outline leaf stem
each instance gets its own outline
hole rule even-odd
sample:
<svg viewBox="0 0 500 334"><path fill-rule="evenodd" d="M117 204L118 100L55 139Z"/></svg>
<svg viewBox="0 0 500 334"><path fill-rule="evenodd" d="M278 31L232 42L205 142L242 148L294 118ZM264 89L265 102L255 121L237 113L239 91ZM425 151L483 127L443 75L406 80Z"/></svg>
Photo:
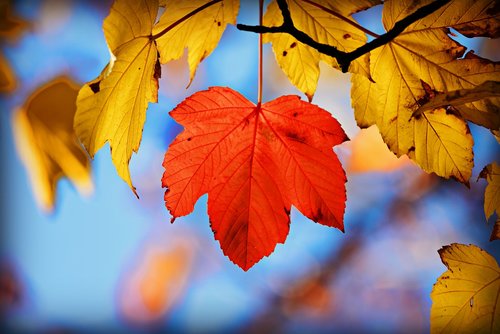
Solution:
<svg viewBox="0 0 500 334"><path fill-rule="evenodd" d="M158 33L150 37L151 40L155 40L161 37L169 31L176 27L178 25L196 14L201 11L217 3L223 1L221 0L213 0L195 9L184 16L170 25L168 26Z"/></svg>
<svg viewBox="0 0 500 334"><path fill-rule="evenodd" d="M258 59L258 89L257 104L259 107L262 101L263 79L263 46L262 33L259 34L258 45L258 54L259 52ZM263 4L264 0L259 0L259 25L262 25L263 21Z"/></svg>
<svg viewBox="0 0 500 334"><path fill-rule="evenodd" d="M373 40L350 52L344 52L331 45L320 43L316 41L306 33L297 29L294 25L286 0L276 0L283 16L283 25L270 27L261 25L257 26L251 26L238 23L237 27L239 30L260 33L286 33L291 35L300 42L309 46L326 55L336 58L340 67L343 72L347 72L351 62L377 48L390 42L405 30L409 26L415 22L431 14L452 0L437 0L421 7L411 14L395 23L393 28Z"/></svg>

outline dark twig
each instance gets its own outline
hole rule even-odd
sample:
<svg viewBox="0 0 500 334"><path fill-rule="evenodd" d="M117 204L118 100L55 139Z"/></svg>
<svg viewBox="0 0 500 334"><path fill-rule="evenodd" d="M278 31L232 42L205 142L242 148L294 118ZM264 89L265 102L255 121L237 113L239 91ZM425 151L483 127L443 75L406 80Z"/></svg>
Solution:
<svg viewBox="0 0 500 334"><path fill-rule="evenodd" d="M283 22L282 26L270 27L260 25L256 26L251 26L238 23L237 28L243 31L248 31L258 33L287 33L291 35L299 41L315 49L319 52L337 59L338 64L343 72L347 72L351 62L377 48L390 42L405 30L409 26L415 22L431 14L452 0L437 0L416 10L415 12L395 23L394 27L384 34L356 49L350 52L344 52L331 45L320 43L315 40L305 33L297 29L294 25L286 0L276 0L283 16Z"/></svg>

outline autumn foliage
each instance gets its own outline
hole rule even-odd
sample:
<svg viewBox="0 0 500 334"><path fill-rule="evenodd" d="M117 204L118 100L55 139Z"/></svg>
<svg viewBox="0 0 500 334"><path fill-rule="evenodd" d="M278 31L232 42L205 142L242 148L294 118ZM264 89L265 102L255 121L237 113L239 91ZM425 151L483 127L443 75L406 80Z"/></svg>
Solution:
<svg viewBox="0 0 500 334"><path fill-rule="evenodd" d="M290 220L289 216L292 204L307 217L316 222L344 230L343 219L345 204L345 175L338 159L331 149L348 138L337 121L326 111L295 96L284 96L272 101L256 106L238 93L228 88L213 87L206 91L198 92L187 99L169 114L186 129L174 141L165 155L163 185L168 188L165 195L165 203L174 218L191 213L199 196L209 192L208 212L212 229L224 252L231 260L246 270L274 250L276 243L284 243L288 232Z"/></svg>
<svg viewBox="0 0 500 334"><path fill-rule="evenodd" d="M500 128L499 89L499 63L480 57L457 42L455 32L467 37L499 38L500 34L500 5L494 0L458 0L436 1L388 0L383 3L382 22L386 33L377 34L358 24L352 15L382 3L377 0L338 1L334 0L271 0L264 15L261 1L260 23L257 27L238 23L239 33L259 33L262 37L260 43L271 43L278 64L292 84L307 96L308 102L290 94L267 102L261 100L263 75L258 76L260 92L255 103L228 87L213 87L197 92L178 104L169 114L184 129L169 146L163 161L164 173L161 186L165 188L165 204L173 221L192 212L195 204L202 195L208 194L208 218L213 232L226 256L245 271L273 252L277 243L284 243L288 233L292 205L312 221L344 231L345 190L346 176L333 148L348 139L339 122L327 111L312 103L320 74L319 62L351 74L351 100L354 116L359 127L379 130L382 140L397 157L405 156L426 172L469 185L474 167L473 138L468 124L474 123L489 130L497 140ZM95 79L83 85L68 104L65 120L74 118L74 123L63 123L57 139L49 128L31 116L44 108L57 108L44 99L58 89L72 90L73 84L66 79L59 79L37 92L17 114L15 122L24 158L41 166L32 173L43 206L52 207L55 181L64 174L78 185L88 186L88 163L76 139L81 142L91 158L108 142L116 172L138 196L128 168L132 153L139 150L148 104L158 102L158 80L161 76L161 65L180 58L186 51L190 76L186 86L194 80L198 66L217 46L228 24L237 24L239 0L158 1L154 0L116 0L102 25L111 56L109 63ZM499 298L500 272L494 259L479 247L454 244L438 251L448 271L439 278L432 292L431 331L439 333L460 329L494 333L500 330ZM492 161L480 175L488 181L484 201L486 218L498 214L491 240L499 239L499 166ZM42 135L72 158L60 160L36 141ZM150 295L154 309L165 308ZM258 66L262 72L262 55Z"/></svg>

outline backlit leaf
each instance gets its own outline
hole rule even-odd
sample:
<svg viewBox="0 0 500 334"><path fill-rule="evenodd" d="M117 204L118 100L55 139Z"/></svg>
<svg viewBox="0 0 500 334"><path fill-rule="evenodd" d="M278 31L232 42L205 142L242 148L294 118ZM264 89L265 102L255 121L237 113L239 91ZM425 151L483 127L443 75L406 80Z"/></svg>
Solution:
<svg viewBox="0 0 500 334"><path fill-rule="evenodd" d="M363 10L382 2L375 0L342 1L334 0L316 0L312 1L300 0L288 0L288 5L294 24L299 30L307 34L317 42L334 46L342 51L351 51L366 43L366 34L351 22L355 22L351 14ZM289 34L280 33L264 34L264 42L272 43L274 52L280 66L294 85L308 96L310 101L315 93L319 75L319 61L322 60L335 68L339 68L334 58L321 54L316 50L298 41ZM278 26L282 24L283 18L278 5L275 0L268 6L264 19L264 26ZM350 64L349 72L359 73L371 79L368 54Z"/></svg>
<svg viewBox="0 0 500 334"><path fill-rule="evenodd" d="M157 39L158 48L160 53L160 62L163 64L172 60L179 59L183 54L185 49L188 48L188 61L190 72L190 81L193 80L198 64L209 55L216 47L223 33L226 28L227 24L235 24L239 6L239 0L221 0L217 1L201 0L187 1L167 0L165 3L165 10L158 23L153 30L153 35L159 34L168 27L172 27L169 31ZM184 20L178 21L192 13L195 13Z"/></svg>
<svg viewBox="0 0 500 334"><path fill-rule="evenodd" d="M500 166L496 163L488 164L481 172L479 176L486 179L488 183L485 190L484 203L484 210L487 220L496 212L498 217L500 214Z"/></svg>
<svg viewBox="0 0 500 334"><path fill-rule="evenodd" d="M432 290L431 294L432 304L430 317L431 333L500 333L500 269L495 259L489 254L475 245L451 244L440 249L439 253L442 261L449 269L439 277Z"/></svg>
<svg viewBox="0 0 500 334"><path fill-rule="evenodd" d="M90 163L88 157L79 143L73 130L73 119L76 109L76 99L78 91L78 85L66 77L59 77L48 83L33 93L22 108L15 112L13 119L13 125L17 149L30 177L32 187L39 206L48 211L53 210L57 181L62 177L68 177L81 193L86 194L90 193L93 188L90 175Z"/></svg>
<svg viewBox="0 0 500 334"><path fill-rule="evenodd" d="M488 37L495 38L500 37L500 7L497 0L487 0L473 1L453 0L431 14L413 24L411 28L412 31L451 27L467 37ZM418 5L426 5L434 0L423 0ZM391 20L397 18L394 16L386 22L392 25ZM406 7L408 3L403 1L399 4ZM408 7L402 11L407 12L412 7Z"/></svg>
<svg viewBox="0 0 500 334"><path fill-rule="evenodd" d="M338 159L331 148L345 141L347 137L337 121L326 111L312 104L302 101L296 96L284 96L260 106L256 106L238 93L228 88L214 87L197 93L185 100L169 114L186 129L171 144L165 156L163 186L168 188L165 194L166 205L174 219L190 213L199 197L208 192L208 211L212 229L224 252L231 260L245 270L272 252L277 244L285 241L289 228L289 213L292 204L307 217L319 223L343 230L343 216L345 205L345 174Z"/></svg>
<svg viewBox="0 0 500 334"><path fill-rule="evenodd" d="M352 101L358 126L365 127L375 124L379 127L383 138L393 152L400 156L406 154L425 170L447 178L452 177L467 184L473 167L472 138L467 125L460 115L454 115L450 110L438 109L425 112L418 117L412 117L413 112L438 94L463 89L472 89L486 81L499 79L499 65L477 56L470 52L461 60L466 49L449 37L444 26L455 27L470 21L490 20L491 16L487 11L467 10L481 5L486 9L492 1L455 1L440 14L447 17L444 24L438 17L433 15L434 19L427 18L412 25L391 42L371 52L371 73L375 83L368 81L364 76L353 75ZM413 1L389 1L384 2L383 21L386 30L391 29L395 22L417 10ZM491 103L487 99L465 104L466 107L479 113L487 113L491 108ZM458 15L457 5L462 9Z"/></svg>
<svg viewBox="0 0 500 334"><path fill-rule="evenodd" d="M158 9L158 1L150 0L133 1L129 0L116 0L113 5L110 14L105 20L103 26L106 39L112 55L112 61L98 78L84 85L78 94L77 111L74 124L77 135L84 145L91 157L109 140L112 155L112 159L119 175L131 188L135 192L131 179L128 165L133 151L137 152L140 144L148 103L157 101L159 69L157 65L157 51L155 42L150 37Z"/></svg>
<svg viewBox="0 0 500 334"><path fill-rule="evenodd" d="M494 81L487 81L480 85L470 89L462 89L451 91L447 93L439 94L435 96L428 102L419 107L412 115L415 117L426 111L438 108L448 108L453 107L453 111L459 113L462 118L493 130L500 128L500 110L498 101L490 101L488 110L484 112L476 110L463 105L474 102L479 100L500 97L500 82Z"/></svg>

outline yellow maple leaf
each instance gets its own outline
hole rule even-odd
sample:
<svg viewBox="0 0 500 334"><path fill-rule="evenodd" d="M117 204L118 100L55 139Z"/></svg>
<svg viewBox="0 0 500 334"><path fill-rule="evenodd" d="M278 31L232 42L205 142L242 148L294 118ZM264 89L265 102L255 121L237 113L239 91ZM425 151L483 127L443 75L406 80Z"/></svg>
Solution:
<svg viewBox="0 0 500 334"><path fill-rule="evenodd" d="M487 220L496 212L500 217L500 167L497 163L493 163L486 166L481 172L479 177L486 179L488 183L485 190L484 205L484 210Z"/></svg>
<svg viewBox="0 0 500 334"><path fill-rule="evenodd" d="M160 62L163 64L172 60L179 59L183 54L185 49L188 48L188 61L190 72L190 83L193 79L198 65L204 59L214 50L228 24L235 24L239 8L239 0L203 0L183 1L167 0L162 2L165 6L165 10L158 23L153 30L160 54Z"/></svg>
<svg viewBox="0 0 500 334"><path fill-rule="evenodd" d="M391 42L371 52L371 73L375 83L369 81L363 76L353 75L351 96L357 122L362 128L375 124L379 127L383 138L393 152L400 156L406 154L426 171L448 178L452 177L467 184L473 168L472 137L465 121L459 116L451 114L442 108L424 112L418 117L412 117L413 112L440 92L446 93L453 90L474 88L486 80L499 80L499 65L478 57L470 52L462 59L458 59L465 53L465 48L450 38L445 27L461 26L469 22L477 22L491 19L488 8L492 6L492 1L480 0L454 1L452 5L447 6L439 14L448 18L444 21L438 18L436 13L410 26ZM417 10L413 1L389 1L385 2L383 13L383 22L386 30L391 29L396 22ZM481 100L464 105L470 109L485 113L492 107L488 100Z"/></svg>
<svg viewBox="0 0 500 334"><path fill-rule="evenodd" d="M288 5L292 19L296 28L305 33L317 42L333 46L342 51L351 51L365 44L367 39L365 34L350 15L354 13L368 8L382 2L375 0L342 1L336 0L288 0ZM263 41L267 43L271 43L278 63L293 84L311 100L316 90L320 72L319 61L321 60L338 69L337 61L333 58L320 53L316 50L298 41L289 34L281 33L264 34ZM280 26L283 22L283 18L280 10L275 0L269 4L263 20L264 26ZM349 72L361 74L370 79L369 56L368 54L352 62Z"/></svg>
<svg viewBox="0 0 500 334"><path fill-rule="evenodd" d="M430 315L430 321L431 333L500 333L500 269L495 259L489 254L475 245L451 244L440 249L439 253L442 261L449 269L439 277L431 292L432 305Z"/></svg>
<svg viewBox="0 0 500 334"><path fill-rule="evenodd" d="M98 78L84 85L78 94L77 111L74 124L76 132L91 157L109 140L113 162L119 175L131 188L135 192L135 188L132 184L128 165L133 151L137 152L140 144L148 103L157 101L159 69L157 65L157 50L155 41L151 38L151 34L158 10L158 0L143 0L139 1L123 0L116 0L113 5L109 15L104 21L103 27L107 43L112 54L112 61L101 74Z"/></svg>
<svg viewBox="0 0 500 334"><path fill-rule="evenodd" d="M90 173L90 162L85 152L79 143L73 129L73 119L76 109L75 104L79 86L68 77L59 77L36 90L29 98L23 107L15 112L12 119L17 150L29 174L31 183L37 202L42 209L50 212L53 208L57 181L62 177L67 176L82 194L89 194L93 188Z"/></svg>
<svg viewBox="0 0 500 334"><path fill-rule="evenodd" d="M495 38L500 37L500 10L497 0L479 0L475 1L467 0L453 0L440 8L430 15L414 23L411 28L412 31L451 27L462 34L468 37L486 37ZM420 6L428 4L435 0L424 0L416 3L402 1L392 5L395 9L394 5L399 6L396 10L401 13L406 13L415 10L414 3ZM394 19L401 19L402 17L393 16L386 22L392 26L395 22Z"/></svg>

